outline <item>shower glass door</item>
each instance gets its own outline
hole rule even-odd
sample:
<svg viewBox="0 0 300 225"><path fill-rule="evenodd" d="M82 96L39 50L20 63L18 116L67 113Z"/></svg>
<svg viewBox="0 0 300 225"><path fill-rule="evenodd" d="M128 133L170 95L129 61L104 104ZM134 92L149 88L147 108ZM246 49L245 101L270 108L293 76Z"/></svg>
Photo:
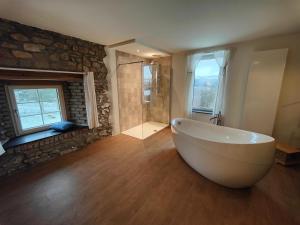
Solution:
<svg viewBox="0 0 300 225"><path fill-rule="evenodd" d="M151 63L142 65L142 115L143 119L142 130L142 135L143 139L148 137L168 126L169 120L169 89L170 91L169 82L170 80L165 75L169 71L162 71L161 68L165 69L164 65L159 65L161 64L157 61Z"/></svg>
<svg viewBox="0 0 300 225"><path fill-rule="evenodd" d="M117 54L117 72L118 94L119 118L119 125L121 133L140 139L144 139L161 130L169 124L169 106L170 74L171 62L170 57L156 59L150 63L144 63L149 60L125 53L119 52Z"/></svg>
<svg viewBox="0 0 300 225"><path fill-rule="evenodd" d="M119 56L118 59L119 66L117 72L118 94L119 116L119 124L121 133L137 138L142 139L142 135L143 131L142 129L143 117L141 99L141 63L130 63L128 57Z"/></svg>

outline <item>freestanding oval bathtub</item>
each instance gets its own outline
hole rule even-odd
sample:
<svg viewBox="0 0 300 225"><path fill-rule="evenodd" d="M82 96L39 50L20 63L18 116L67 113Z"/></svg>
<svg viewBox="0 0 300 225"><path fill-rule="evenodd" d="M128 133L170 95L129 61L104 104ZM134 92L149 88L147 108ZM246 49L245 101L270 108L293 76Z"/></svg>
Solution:
<svg viewBox="0 0 300 225"><path fill-rule="evenodd" d="M273 137L257 133L226 127L218 126L188 119L177 118L172 121L171 126L173 139L176 146L177 150L184 160L195 170L210 180L227 187L234 188L241 188L250 187L263 178L271 167L274 161L274 156L275 150Z"/></svg>

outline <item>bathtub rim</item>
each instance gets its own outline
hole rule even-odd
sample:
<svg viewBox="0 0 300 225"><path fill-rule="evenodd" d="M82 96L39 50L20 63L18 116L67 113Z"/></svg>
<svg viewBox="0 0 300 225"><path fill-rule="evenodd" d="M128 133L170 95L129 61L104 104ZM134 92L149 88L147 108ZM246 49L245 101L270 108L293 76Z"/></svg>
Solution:
<svg viewBox="0 0 300 225"><path fill-rule="evenodd" d="M234 162L236 161L237 162L245 163L250 165L261 166L269 165L274 163L275 151L275 147L274 149L272 158L270 158L270 161L266 162L262 162L252 161L248 159L243 159L235 157L232 157L232 155L221 153L223 152L218 152L210 151L204 148L205 149L201 149L201 151L204 151L211 155L218 157L231 160ZM185 137L190 137L203 142L210 143L215 143L220 144L219 142L213 142L208 140L196 138L188 135L184 133L179 133L177 134L182 135ZM183 157L181 151L176 145L176 150L182 158L186 161L184 157L184 155ZM174 142L175 142L174 138L175 132L174 134L172 130L172 134ZM226 143L227 146L231 145L230 143ZM240 145L245 146L245 144L237 144ZM266 143L266 145L270 144L271 143ZM263 143L259 144L261 145L265 144ZM233 145L236 146L238 145ZM222 144L224 143L220 143ZM253 146L252 144L251 146Z"/></svg>
<svg viewBox="0 0 300 225"><path fill-rule="evenodd" d="M258 145L271 143L275 143L275 138L272 137L267 135L255 132L244 130L236 128L227 127L225 126L220 126L227 129L228 129L250 133L258 134L259 135L267 138L271 140L268 141L258 142L253 143L249 142L242 143L232 142L228 142L212 140L211 139L198 137L192 134L186 132L182 129L178 129L178 128L175 123L176 121L181 120L191 121L196 123L203 124L207 126L215 127L219 127L216 125L199 121L186 118L183 118L179 117L171 120L171 126L176 132L181 133L185 135L190 136L196 139L204 140L209 142L222 144L233 145Z"/></svg>

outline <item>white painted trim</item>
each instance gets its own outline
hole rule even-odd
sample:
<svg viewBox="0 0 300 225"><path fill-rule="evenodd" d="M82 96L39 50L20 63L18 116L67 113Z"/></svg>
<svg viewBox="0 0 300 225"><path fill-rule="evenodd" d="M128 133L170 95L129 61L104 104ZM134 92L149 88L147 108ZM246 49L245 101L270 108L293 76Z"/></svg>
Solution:
<svg viewBox="0 0 300 225"><path fill-rule="evenodd" d="M74 74L83 74L81 75L85 74L85 72L81 72L69 71L61 71L51 70L47 70L31 69L17 68L1 67L0 66L0 70L4 70L17 71L22 71L37 72L41 72L56 73Z"/></svg>
<svg viewBox="0 0 300 225"><path fill-rule="evenodd" d="M5 151L2 145L1 140L0 142L0 156L5 153Z"/></svg>
<svg viewBox="0 0 300 225"><path fill-rule="evenodd" d="M105 48L107 55L103 60L108 70L107 78L109 86L109 96L111 100L111 113L110 118L111 116L112 130L112 134L115 135L119 134L120 132L119 110L118 93L117 73L116 56L116 50L112 48L106 48L108 47Z"/></svg>

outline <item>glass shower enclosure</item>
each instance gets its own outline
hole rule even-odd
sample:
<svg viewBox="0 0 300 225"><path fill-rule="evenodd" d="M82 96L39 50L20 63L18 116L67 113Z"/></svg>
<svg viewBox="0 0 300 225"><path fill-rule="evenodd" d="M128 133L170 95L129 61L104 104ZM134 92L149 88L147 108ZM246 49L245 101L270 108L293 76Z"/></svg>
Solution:
<svg viewBox="0 0 300 225"><path fill-rule="evenodd" d="M118 52L117 57L117 66L118 98L120 131L124 134L140 139L144 139L158 132L169 125L169 117L170 93L170 58L168 57L161 58L154 60L149 60L135 56L126 53Z"/></svg>

